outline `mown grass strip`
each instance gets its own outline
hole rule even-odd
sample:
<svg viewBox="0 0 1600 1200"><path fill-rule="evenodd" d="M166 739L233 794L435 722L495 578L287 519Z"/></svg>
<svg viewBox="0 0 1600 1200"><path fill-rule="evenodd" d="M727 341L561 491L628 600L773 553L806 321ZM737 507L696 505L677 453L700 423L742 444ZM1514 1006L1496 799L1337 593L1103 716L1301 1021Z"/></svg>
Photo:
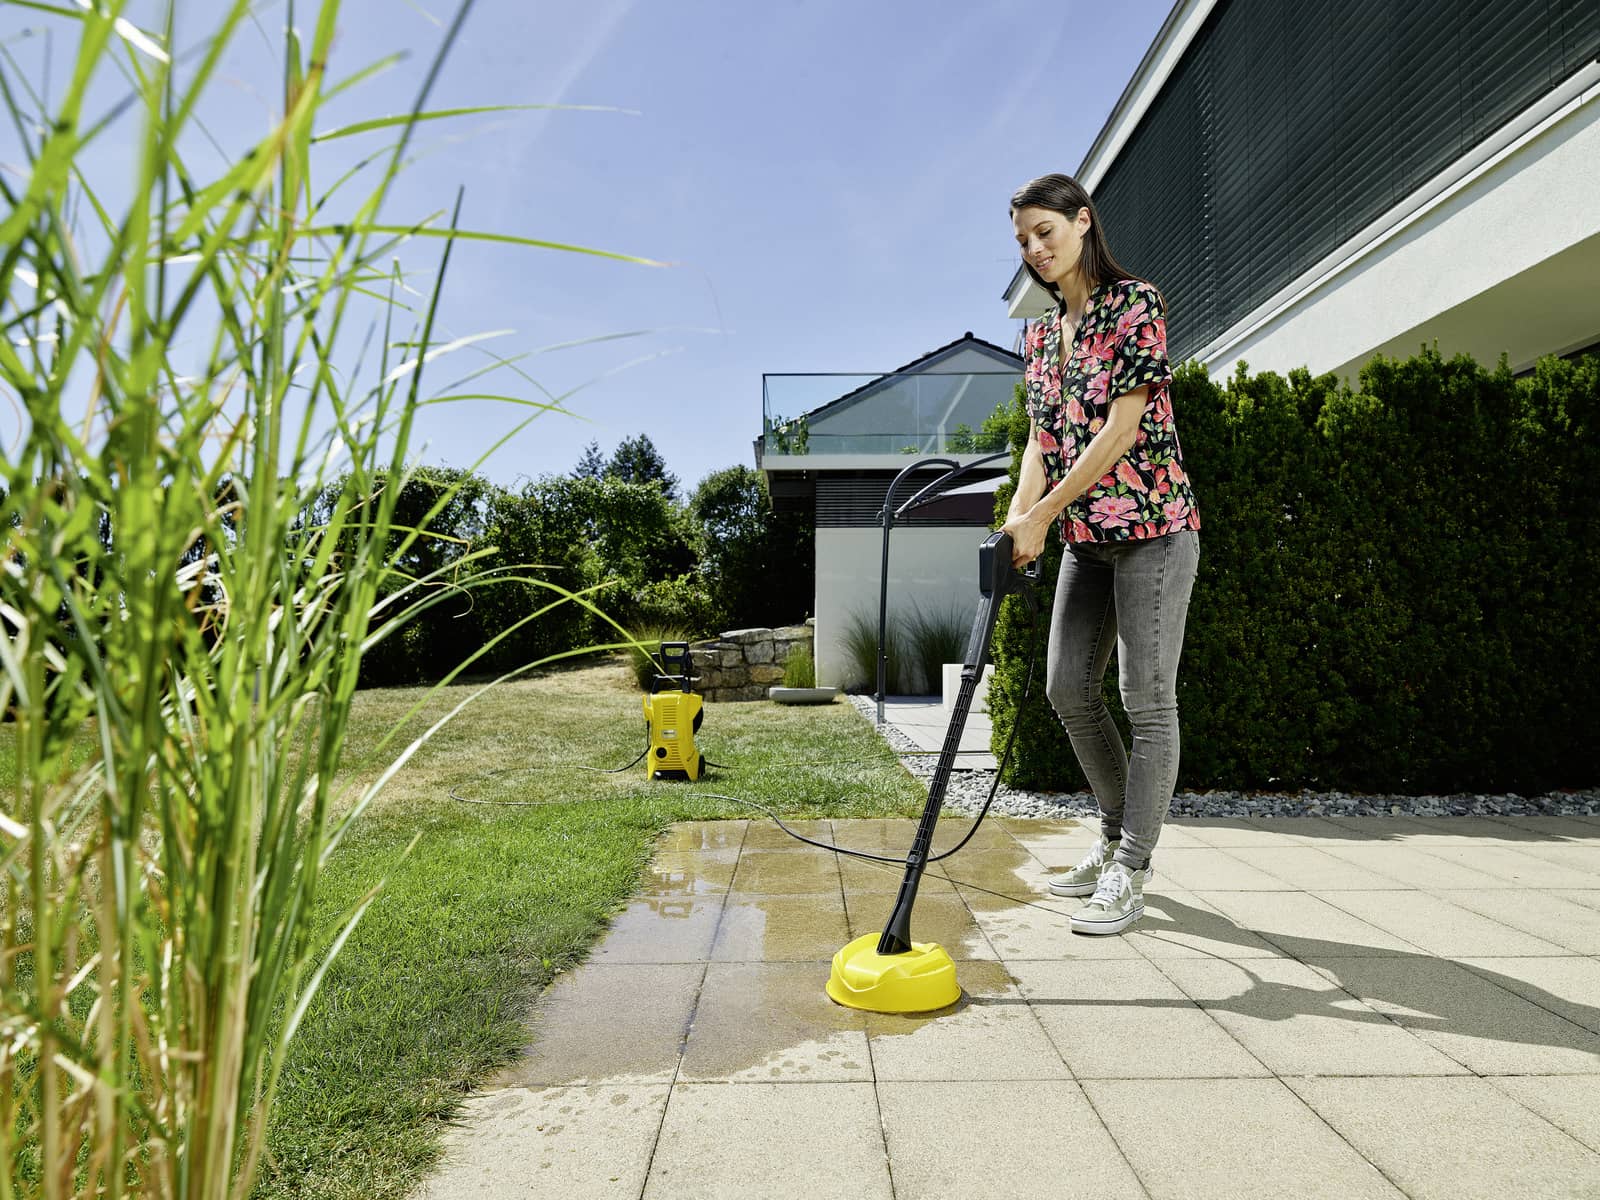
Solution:
<svg viewBox="0 0 1600 1200"><path fill-rule="evenodd" d="M754 703L711 705L698 742L709 758L729 765L696 784L645 781L642 766L618 775L596 775L572 768L623 764L641 749L645 735L639 697L619 663L553 672L498 688L446 729L396 777L331 860L318 899L323 928L387 874L386 887L336 961L301 1028L284 1071L269 1133L270 1158L255 1194L261 1199L402 1197L437 1159L440 1127L469 1089L526 1045L528 1005L557 973L581 961L618 907L634 890L660 830L677 820L761 817L756 811L698 794L716 790L768 804L787 817L911 815L926 795L863 722L843 704L805 710ZM417 692L395 689L361 693L351 720L352 778L363 771L358 754L416 700ZM536 802L531 808L458 803L447 798L451 789L475 798ZM458 698L445 693L415 719L421 723Z"/></svg>

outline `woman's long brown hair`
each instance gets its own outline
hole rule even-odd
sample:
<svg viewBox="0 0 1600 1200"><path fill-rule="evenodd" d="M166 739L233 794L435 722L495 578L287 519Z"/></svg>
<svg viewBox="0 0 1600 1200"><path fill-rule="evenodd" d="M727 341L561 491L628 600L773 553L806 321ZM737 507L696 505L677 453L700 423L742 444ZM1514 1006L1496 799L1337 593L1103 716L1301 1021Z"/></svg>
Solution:
<svg viewBox="0 0 1600 1200"><path fill-rule="evenodd" d="M1134 279L1154 288L1165 312L1165 300L1154 283L1127 270L1112 256L1103 233L1100 217L1088 194L1073 177L1055 172L1031 180L1015 192L1009 205L1013 215L1021 208L1036 207L1058 212L1070 220L1085 206L1090 210L1091 225L1083 240L1081 268L1092 289L1115 279ZM1034 281L1056 298L1058 305L1064 304L1059 288L1043 279L1025 257L1023 264Z"/></svg>

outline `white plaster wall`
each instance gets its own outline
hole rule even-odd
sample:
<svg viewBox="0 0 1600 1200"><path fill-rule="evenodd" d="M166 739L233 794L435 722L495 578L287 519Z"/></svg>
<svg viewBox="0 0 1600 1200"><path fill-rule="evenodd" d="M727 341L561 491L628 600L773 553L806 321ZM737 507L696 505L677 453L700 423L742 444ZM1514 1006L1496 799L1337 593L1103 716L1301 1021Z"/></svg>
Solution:
<svg viewBox="0 0 1600 1200"><path fill-rule="evenodd" d="M816 530L816 647L817 679L820 686L843 686L844 658L841 648L842 632L853 610L868 613L875 626L878 611L883 532L877 528L820 528ZM968 626L977 608L979 595L977 575L978 549L989 531L977 527L949 528L907 527L891 533L889 572L889 608L891 619L896 612L909 612L914 602L926 612L943 611L946 606L958 608Z"/></svg>
<svg viewBox="0 0 1600 1200"><path fill-rule="evenodd" d="M1349 376L1378 349L1408 355L1437 336L1442 355L1465 351L1491 366L1503 349L1518 369L1542 354L1564 352L1600 335L1600 288L1500 286L1541 266L1553 284L1585 273L1600 226L1600 86L1591 86L1473 175L1441 191L1440 197L1331 268L1297 297L1274 300L1201 353L1214 379L1227 378L1242 359L1251 372L1307 367L1314 373L1334 370ZM1528 312L1529 295L1543 310Z"/></svg>

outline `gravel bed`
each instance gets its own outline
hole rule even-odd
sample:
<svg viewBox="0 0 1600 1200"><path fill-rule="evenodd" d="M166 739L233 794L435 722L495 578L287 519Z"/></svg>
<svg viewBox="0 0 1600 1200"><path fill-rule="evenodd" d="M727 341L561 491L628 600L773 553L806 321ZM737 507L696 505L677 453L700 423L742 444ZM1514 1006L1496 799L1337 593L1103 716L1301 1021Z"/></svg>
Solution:
<svg viewBox="0 0 1600 1200"><path fill-rule="evenodd" d="M1532 796L1501 794L1415 795L1301 791L1289 793L1226 791L1180 792L1175 795L1168 815L1178 817L1412 816L1417 817L1550 815L1600 817L1600 787ZM1039 792L1015 789L1001 784L990 812L1023 817L1076 817L1097 815L1098 809L1090 793ZM981 807L994 782L994 771L956 770L946 789L945 808L973 814ZM912 775L931 780L938 756L924 753L900 759ZM920 750L916 743L891 725L878 728L892 750L899 752ZM871 697L854 695L846 697L869 723L875 722L876 708Z"/></svg>

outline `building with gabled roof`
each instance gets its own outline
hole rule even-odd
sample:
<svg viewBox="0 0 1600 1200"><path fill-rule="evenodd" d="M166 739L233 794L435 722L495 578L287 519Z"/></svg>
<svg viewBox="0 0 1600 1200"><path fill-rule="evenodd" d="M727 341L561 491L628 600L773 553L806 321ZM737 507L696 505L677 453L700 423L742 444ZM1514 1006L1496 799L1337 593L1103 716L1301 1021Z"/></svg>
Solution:
<svg viewBox="0 0 1600 1200"><path fill-rule="evenodd" d="M857 684L844 643L852 620L868 620L876 630L882 550L881 512L889 485L904 467L922 458L939 455L960 464L974 463L1005 447L984 442L983 424L996 410L1011 405L1023 366L1017 354L968 333L892 371L874 374L764 374L764 433L755 443L756 465L765 473L775 506L809 508L816 524L816 582L811 607L816 618L817 682L824 685ZM966 476L948 493L896 523L889 564L892 613L956 614L968 621L976 603L976 551L993 522L994 488L1008 465L1003 460ZM896 504L909 499L940 472L916 472L894 495ZM930 691L940 684L923 680Z"/></svg>

